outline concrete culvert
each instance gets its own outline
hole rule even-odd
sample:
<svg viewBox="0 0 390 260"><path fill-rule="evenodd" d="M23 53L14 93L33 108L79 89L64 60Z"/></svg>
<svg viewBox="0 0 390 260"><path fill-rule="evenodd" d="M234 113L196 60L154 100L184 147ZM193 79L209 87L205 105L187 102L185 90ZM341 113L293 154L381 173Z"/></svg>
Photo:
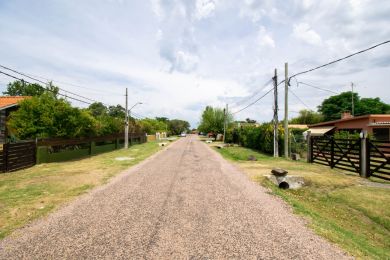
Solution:
<svg viewBox="0 0 390 260"><path fill-rule="evenodd" d="M285 181L283 181L279 183L279 188L284 189L289 189L289 184Z"/></svg>

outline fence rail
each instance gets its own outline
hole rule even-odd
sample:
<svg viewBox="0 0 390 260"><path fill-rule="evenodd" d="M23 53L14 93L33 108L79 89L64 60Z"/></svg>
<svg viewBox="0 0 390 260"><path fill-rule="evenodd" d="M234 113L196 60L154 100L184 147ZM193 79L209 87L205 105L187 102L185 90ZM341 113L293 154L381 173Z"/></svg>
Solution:
<svg viewBox="0 0 390 260"><path fill-rule="evenodd" d="M369 146L367 160L369 165L368 170L370 176L373 176L387 180L390 180L390 143L386 143L378 141L373 141L369 140L368 143L368 148Z"/></svg>
<svg viewBox="0 0 390 260"><path fill-rule="evenodd" d="M1 155L0 164L2 172L10 172L19 170L27 168L35 165L36 161L36 145L35 141L23 141L25 142L12 143L8 143L3 145L3 150L1 151Z"/></svg>
<svg viewBox="0 0 390 260"><path fill-rule="evenodd" d="M309 162L320 164L327 166L357 173L365 177L373 176L379 178L390 180L390 143L371 140L366 138L362 139L336 139L332 137L323 136L325 137L311 137L310 139Z"/></svg>
<svg viewBox="0 0 390 260"><path fill-rule="evenodd" d="M41 139L33 141L22 141L15 143L5 143L0 151L0 172L9 172L24 169L32 166L37 163L50 162L55 162L76 159L117 149L123 147L124 134L115 134L106 136L86 138L60 139L59 138ZM143 143L147 141L145 133L129 133L129 143Z"/></svg>

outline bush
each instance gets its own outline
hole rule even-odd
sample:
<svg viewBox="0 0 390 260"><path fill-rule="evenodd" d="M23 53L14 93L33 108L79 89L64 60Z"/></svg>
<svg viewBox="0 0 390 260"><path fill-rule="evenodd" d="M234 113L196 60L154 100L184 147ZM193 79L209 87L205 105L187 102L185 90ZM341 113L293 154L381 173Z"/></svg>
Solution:
<svg viewBox="0 0 390 260"><path fill-rule="evenodd" d="M273 154L273 125L269 123L265 123L259 127L251 126L244 126L240 128L229 129L227 132L226 141L232 143L236 143L249 148L255 149L268 154ZM279 153L283 152L284 142L284 130L280 125L278 129L278 133L279 141L278 139L279 149Z"/></svg>

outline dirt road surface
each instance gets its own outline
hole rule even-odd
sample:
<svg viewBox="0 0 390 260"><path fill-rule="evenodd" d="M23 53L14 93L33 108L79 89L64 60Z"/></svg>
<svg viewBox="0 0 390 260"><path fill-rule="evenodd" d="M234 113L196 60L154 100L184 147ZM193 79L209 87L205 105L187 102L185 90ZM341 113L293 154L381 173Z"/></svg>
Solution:
<svg viewBox="0 0 390 260"><path fill-rule="evenodd" d="M340 259L347 258L342 251L311 232L300 218L293 215L291 209L279 199L267 193L265 189L252 182L241 172L194 136L188 136L176 142L161 152L113 179L110 183L87 194L45 218L17 231L12 235L0 242L0 259L198 259Z"/></svg>

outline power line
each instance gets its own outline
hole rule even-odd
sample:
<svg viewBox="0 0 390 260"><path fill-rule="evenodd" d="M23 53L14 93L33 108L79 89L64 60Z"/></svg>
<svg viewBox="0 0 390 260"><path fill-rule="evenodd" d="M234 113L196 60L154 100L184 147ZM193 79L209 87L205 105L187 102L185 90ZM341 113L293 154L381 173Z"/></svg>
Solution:
<svg viewBox="0 0 390 260"><path fill-rule="evenodd" d="M307 73L333 64L349 58L356 55L363 53L378 47L382 45L390 43L390 40L386 40L388 41L385 41L370 47L359 51L346 56L333 61L327 63L316 67L311 69L300 72L293 75L288 79L290 79L293 77Z"/></svg>
<svg viewBox="0 0 390 260"><path fill-rule="evenodd" d="M20 81L23 81L29 84L34 84L30 82L25 80L9 74L2 71L0 71L0 73L1 73L5 75ZM64 97L72 99L86 104L93 104L76 98L65 95L60 93L55 93L61 96L65 96ZM46 90L50 91L54 93L56 92L50 89L46 88Z"/></svg>
<svg viewBox="0 0 390 260"><path fill-rule="evenodd" d="M45 85L49 83L41 80L35 78L24 73L20 72L8 67L1 65L0 66L1 67L8 70L20 75L21 75L30 79L36 81ZM83 96L67 90L63 89L59 87L57 88L65 92L73 95L90 101L99 103L99 101L92 99ZM105 105L107 105L106 103Z"/></svg>
<svg viewBox="0 0 390 260"><path fill-rule="evenodd" d="M290 87L288 90L301 102L304 106L310 110L313 110L307 105L305 104L307 103L303 102L304 101L300 98L299 97L299 96L294 93Z"/></svg>
<svg viewBox="0 0 390 260"><path fill-rule="evenodd" d="M324 91L326 91L334 94L338 94L340 93L327 89L323 88L309 84L304 82L298 81L297 80L298 85L300 84L308 86L314 88Z"/></svg>
<svg viewBox="0 0 390 260"><path fill-rule="evenodd" d="M237 111L232 113L233 114L231 115L236 114L246 109L255 104L263 98L272 91L273 91L274 88L272 88L263 95L257 99L256 100L245 107Z"/></svg>
<svg viewBox="0 0 390 260"><path fill-rule="evenodd" d="M250 95L249 95L246 97L245 97L241 100L237 102L232 103L229 105L235 105L237 106L242 104L248 101L253 98L266 88L273 80L272 77L270 80L263 84L261 88L256 91L255 92L254 94Z"/></svg>

